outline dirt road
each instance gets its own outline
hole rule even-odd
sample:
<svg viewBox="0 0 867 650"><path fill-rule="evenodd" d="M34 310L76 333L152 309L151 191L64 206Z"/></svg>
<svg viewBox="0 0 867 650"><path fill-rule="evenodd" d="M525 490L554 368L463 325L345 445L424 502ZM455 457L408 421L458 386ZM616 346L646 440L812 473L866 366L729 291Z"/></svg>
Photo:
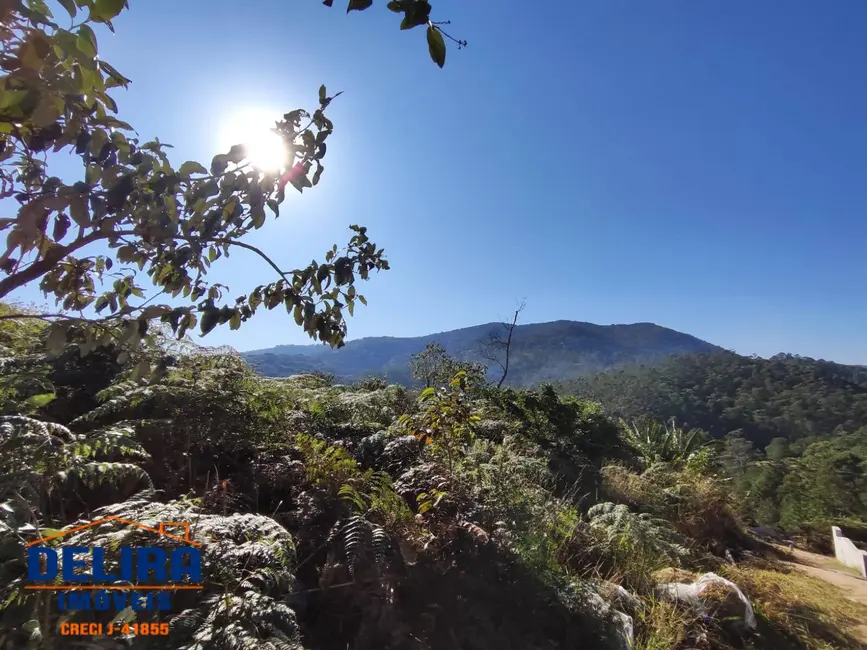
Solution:
<svg viewBox="0 0 867 650"><path fill-rule="evenodd" d="M832 558L795 549L788 552L794 555L796 562L785 562L789 565L836 586L842 590L851 600L867 605L867 580L859 577L855 572L849 573L846 568L842 567ZM867 642L867 623L860 625L857 629L862 641Z"/></svg>

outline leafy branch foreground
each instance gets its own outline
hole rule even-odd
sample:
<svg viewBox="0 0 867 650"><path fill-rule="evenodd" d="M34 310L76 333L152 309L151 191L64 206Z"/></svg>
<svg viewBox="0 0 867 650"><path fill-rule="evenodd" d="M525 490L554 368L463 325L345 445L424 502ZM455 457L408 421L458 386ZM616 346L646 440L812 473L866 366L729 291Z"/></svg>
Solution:
<svg viewBox="0 0 867 650"><path fill-rule="evenodd" d="M43 0L8 0L0 4L0 195L21 205L16 216L0 219L0 231L7 231L5 250L0 255L0 299L33 282L57 303L62 313L15 314L2 316L51 320L50 349L56 351L72 340L81 344L84 353L113 341L134 348L156 319L167 325L179 338L198 325L202 336L224 323L236 330L261 308L271 310L281 305L312 338L339 348L346 334L345 311L352 315L357 302L366 303L355 283L389 267L382 250L368 238L366 228L354 224L348 245L325 251L324 261L289 270L243 238L279 215L288 185L300 192L320 184L328 139L335 129L325 110L340 93L331 95L321 86L316 109L287 111L272 129L285 145L285 159L279 169L258 169L242 144L214 157L209 166L191 160L173 167L164 142L141 139L132 126L119 118L112 90L126 88L131 81L99 56L97 33L102 26L114 31L113 21L126 8L126 0L64 0L58 4L69 14L70 26L64 28ZM258 256L276 277L226 302L228 287L206 280L211 266L238 249ZM423 0L389 2L389 9L404 15L401 30L428 24L427 40L432 57L442 68L446 51L440 25L430 22L431 5ZM71 183L50 174L49 154L65 152L79 157L81 179ZM348 11L366 9L373 3L351 0ZM144 273L155 290L148 298L140 281ZM97 243L109 254L86 254ZM159 297L176 299L175 304L157 303Z"/></svg>

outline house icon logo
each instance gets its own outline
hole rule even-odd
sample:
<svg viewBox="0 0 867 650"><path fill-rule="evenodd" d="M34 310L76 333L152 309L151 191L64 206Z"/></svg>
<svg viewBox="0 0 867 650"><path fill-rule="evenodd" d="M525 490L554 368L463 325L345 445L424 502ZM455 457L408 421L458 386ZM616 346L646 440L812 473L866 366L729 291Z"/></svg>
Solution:
<svg viewBox="0 0 867 650"><path fill-rule="evenodd" d="M170 609L170 592L202 589L202 544L192 540L190 522L161 522L155 527L118 516L110 516L40 538L27 544L28 590L42 590L58 592L58 606L61 611L86 609L104 610L112 607L140 609ZM162 539L163 546L123 546L119 547L63 545L61 538L106 524L131 526L153 534L157 543ZM148 606L135 607L145 600Z"/></svg>

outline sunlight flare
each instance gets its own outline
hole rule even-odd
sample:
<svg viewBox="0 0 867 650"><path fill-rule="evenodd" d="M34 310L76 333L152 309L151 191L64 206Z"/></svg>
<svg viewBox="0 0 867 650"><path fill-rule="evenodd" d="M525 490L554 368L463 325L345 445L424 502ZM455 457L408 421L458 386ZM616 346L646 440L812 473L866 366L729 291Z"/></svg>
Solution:
<svg viewBox="0 0 867 650"><path fill-rule="evenodd" d="M230 147L236 144L243 144L247 151L247 157L254 167L266 172L277 172L286 166L288 152L282 137L273 131L277 113L261 109L245 109L226 118L221 125L219 132L219 147L221 151L228 151Z"/></svg>

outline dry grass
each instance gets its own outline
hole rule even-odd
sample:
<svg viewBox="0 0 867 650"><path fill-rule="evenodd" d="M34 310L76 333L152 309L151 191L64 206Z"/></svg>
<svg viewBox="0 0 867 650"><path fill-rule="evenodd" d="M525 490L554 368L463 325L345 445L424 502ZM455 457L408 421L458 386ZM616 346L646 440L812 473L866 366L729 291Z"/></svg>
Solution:
<svg viewBox="0 0 867 650"><path fill-rule="evenodd" d="M867 647L858 640L856 628L867 619L867 608L848 599L840 589L823 581L793 570L780 571L743 565L735 567L726 567L722 573L740 587L750 599L758 618L759 628L752 647L759 648L818 650L839 649L861 649Z"/></svg>
<svg viewBox="0 0 867 650"><path fill-rule="evenodd" d="M608 466L603 469L603 492L612 502L625 503L644 512L649 512L668 521L678 533L697 542L702 548L709 549L721 555L726 548L741 546L745 541L740 525L732 513L728 503L730 492L714 480L682 471L662 468L639 475L619 466Z"/></svg>
<svg viewBox="0 0 867 650"><path fill-rule="evenodd" d="M670 567L661 569L653 573L653 581L658 584L663 583L693 583L697 578L697 573L680 568Z"/></svg>
<svg viewBox="0 0 867 650"><path fill-rule="evenodd" d="M687 640L689 628L694 619L692 615L671 603L651 599L643 602L635 617L635 635L634 650L672 650L679 647Z"/></svg>

